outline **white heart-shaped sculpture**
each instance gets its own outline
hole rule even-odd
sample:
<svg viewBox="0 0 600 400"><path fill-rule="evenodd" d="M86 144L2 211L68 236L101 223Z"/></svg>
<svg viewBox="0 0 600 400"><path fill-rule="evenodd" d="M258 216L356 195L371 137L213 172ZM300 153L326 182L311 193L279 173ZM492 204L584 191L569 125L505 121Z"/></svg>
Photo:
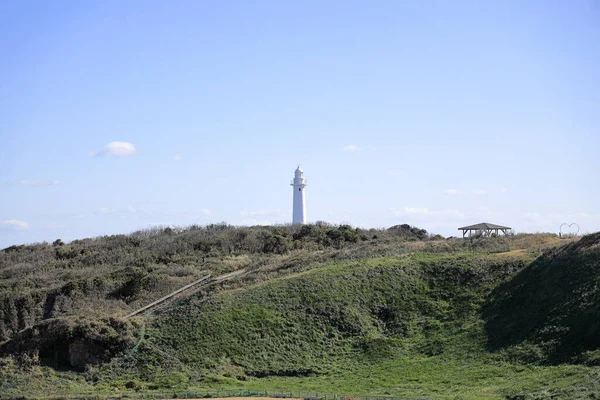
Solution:
<svg viewBox="0 0 600 400"><path fill-rule="evenodd" d="M567 224L569 223L562 223L560 227L560 235L561 237L566 236L572 236L570 235L576 236L578 235L580 227L577 223L573 223ZM566 226L566 228L562 229Z"/></svg>

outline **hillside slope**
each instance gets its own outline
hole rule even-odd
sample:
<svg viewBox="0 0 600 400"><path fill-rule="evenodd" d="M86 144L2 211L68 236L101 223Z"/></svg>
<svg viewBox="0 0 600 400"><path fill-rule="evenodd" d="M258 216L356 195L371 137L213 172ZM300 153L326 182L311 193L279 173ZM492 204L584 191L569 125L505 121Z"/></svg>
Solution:
<svg viewBox="0 0 600 400"><path fill-rule="evenodd" d="M185 364L218 369L223 360L241 369L249 376L296 376L329 372L332 361L348 355L373 357L372 352L398 349L419 350L431 354L443 352L445 344L437 340L443 336L463 333L463 325L474 318L486 292L500 279L523 267L526 262L520 258L498 258L491 256L416 256L402 258L378 258L353 262L330 263L308 272L259 284L240 290L223 293L209 299L197 298L157 319L154 324L156 345L163 352L171 354Z"/></svg>
<svg viewBox="0 0 600 400"><path fill-rule="evenodd" d="M0 386L11 393L59 388L63 391L184 388L235 387L308 390L325 392L387 394L415 398L506 398L585 397L598 392L598 355L597 328L599 299L597 289L600 234L586 236L578 241L560 241L552 236L536 235L469 240L407 237L394 232L348 231L348 227L305 227L303 232L266 231L270 236L252 250L208 255L201 261L201 254L182 244L196 241L198 232L161 233L173 246L172 260L197 258L195 270L233 270L245 268L249 273L226 283L179 298L159 311L125 322L121 317L131 305L109 311L114 315L82 315L80 311L43 320L15 334L0 347L6 357L0 360ZM140 285L148 275L130 281L141 298L159 293ZM80 299L105 298L112 292L90 296L76 284L74 291ZM255 240L235 228L228 233L233 240ZM171 268L186 266L173 263L130 268ZM329 245L323 245L320 228L329 233ZM82 370L58 372L54 367ZM92 352L100 349L102 358ZM42 359L49 353L53 359Z"/></svg>
<svg viewBox="0 0 600 400"><path fill-rule="evenodd" d="M600 353L594 351L600 348L600 233L584 236L580 241L546 252L516 276L498 287L483 312L491 349L496 350L512 346L520 345L521 356L528 358L533 361L541 361L553 363L584 361L590 363L600 363Z"/></svg>
<svg viewBox="0 0 600 400"><path fill-rule="evenodd" d="M216 276L244 268L254 268L275 262L292 251L312 253L306 259L312 259L323 251L330 255L366 244L376 250L406 248L429 239L427 232L407 225L392 229L364 230L343 225L337 226L322 223L317 225L270 227L234 227L223 224L182 228L159 228L135 232L129 235L117 235L79 240L66 244L60 240L50 243L11 246L0 251L0 342L12 337L19 331L30 327L45 319L76 315L100 318L110 315L124 315L207 274ZM469 247L468 243L457 242L452 244L458 248ZM506 248L507 242L499 245Z"/></svg>
<svg viewBox="0 0 600 400"><path fill-rule="evenodd" d="M197 296L152 321L147 339L136 354L112 364L125 375L138 368L131 376L150 381L156 380L157 369L147 369L148 365L161 359L169 361L158 365L160 373L177 371L204 385L217 381L229 385L304 387L316 390L363 391L446 398L453 392L472 398L530 395L584 396L597 391L597 369L580 365L584 361L588 366L600 345L595 334L599 318L596 280L599 270L600 235L596 234L547 252L533 261L533 255L520 252L501 254L409 254L399 257L384 257L325 263L314 269L210 296ZM559 367L544 367L545 363L570 362ZM519 365L529 365L524 373Z"/></svg>

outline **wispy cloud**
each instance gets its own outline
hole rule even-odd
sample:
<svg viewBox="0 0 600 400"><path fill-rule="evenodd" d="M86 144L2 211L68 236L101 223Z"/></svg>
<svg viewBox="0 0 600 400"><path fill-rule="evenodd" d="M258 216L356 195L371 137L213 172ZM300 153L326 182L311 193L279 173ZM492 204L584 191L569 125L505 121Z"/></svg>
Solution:
<svg viewBox="0 0 600 400"><path fill-rule="evenodd" d="M136 209L135 217L142 215L158 217L164 218L172 222L177 220L179 224L183 224L191 222L196 222L199 220L208 220L212 214L212 211L206 208L196 209L188 209L172 208L167 210L154 208L156 209Z"/></svg>
<svg viewBox="0 0 600 400"><path fill-rule="evenodd" d="M0 221L0 229L6 230L19 231L27 230L29 228L29 224L27 222L20 220L3 220L5 221Z"/></svg>
<svg viewBox="0 0 600 400"><path fill-rule="evenodd" d="M117 212L117 210L115 209L110 208L106 207L102 207L97 210L98 213L107 214L112 214Z"/></svg>
<svg viewBox="0 0 600 400"><path fill-rule="evenodd" d="M530 212L523 214L525 218L532 220L543 221L556 224L557 223L567 223L588 221L592 221L596 220L600 221L600 214L597 214L585 212L561 213L552 213L544 214L537 212Z"/></svg>
<svg viewBox="0 0 600 400"><path fill-rule="evenodd" d="M505 188L502 188L499 190L503 193L509 192L509 189Z"/></svg>
<svg viewBox="0 0 600 400"><path fill-rule="evenodd" d="M438 210L430 210L429 208L415 207L405 207L401 209L394 208L390 208L390 211L397 217L425 217L448 218L456 218L460 219L465 217L465 214L457 210L448 209Z"/></svg>
<svg viewBox="0 0 600 400"><path fill-rule="evenodd" d="M404 209L404 213L407 214L429 214L430 212L428 208L417 208L405 207Z"/></svg>
<svg viewBox="0 0 600 400"><path fill-rule="evenodd" d="M375 147L371 146L359 146L355 144L349 144L341 148L342 151L351 152L355 152L367 150L375 150Z"/></svg>
<svg viewBox="0 0 600 400"><path fill-rule="evenodd" d="M40 216L56 219L84 219L85 215L84 214L76 213L45 213Z"/></svg>
<svg viewBox="0 0 600 400"><path fill-rule="evenodd" d="M108 214L106 215L113 214L125 215L130 214L136 214L141 211L136 207L132 205L129 205L123 208L120 208L102 207L96 210L96 213L101 214Z"/></svg>
<svg viewBox="0 0 600 400"><path fill-rule="evenodd" d="M539 213L535 212L524 213L524 217L533 220L539 220L541 219L541 215Z"/></svg>
<svg viewBox="0 0 600 400"><path fill-rule="evenodd" d="M59 185L61 181L57 180L19 180L21 181L16 181L12 183L15 185L28 186L35 187L46 186Z"/></svg>
<svg viewBox="0 0 600 400"><path fill-rule="evenodd" d="M90 152L90 155L94 157L110 156L113 157L124 157L133 155L137 153L137 149L132 143L126 142L115 141L108 144L101 150L97 152Z"/></svg>
<svg viewBox="0 0 600 400"><path fill-rule="evenodd" d="M240 211L240 216L244 217L241 222L244 225L269 225L282 222L288 222L291 218L291 211L284 211L280 209L265 209L261 210L244 210Z"/></svg>
<svg viewBox="0 0 600 400"><path fill-rule="evenodd" d="M273 225L273 222L269 220L253 219L244 219L240 222L242 222L242 225L249 226L253 226L262 225L260 226L269 225Z"/></svg>
<svg viewBox="0 0 600 400"><path fill-rule="evenodd" d="M399 177L400 176L404 175L405 172L401 170L388 170L388 175L395 176Z"/></svg>
<svg viewBox="0 0 600 400"><path fill-rule="evenodd" d="M65 228L65 226L61 224L54 223L51 223L49 224L44 225L44 226L45 229L56 230Z"/></svg>
<svg viewBox="0 0 600 400"><path fill-rule="evenodd" d="M461 194L461 192L459 190L455 189L446 189L445 192L447 195L451 195L452 196Z"/></svg>
<svg viewBox="0 0 600 400"><path fill-rule="evenodd" d="M245 211L240 211L240 215L243 217L250 217L263 216L268 214L270 212L266 210L248 211L243 210Z"/></svg>
<svg viewBox="0 0 600 400"><path fill-rule="evenodd" d="M350 144L343 147L342 148L343 151L351 152L355 152L361 149L360 148L360 147L354 144Z"/></svg>
<svg viewBox="0 0 600 400"><path fill-rule="evenodd" d="M180 214L181 217L192 220L205 220L209 218L212 213L209 209L205 208L199 209L199 213L194 212L184 211Z"/></svg>
<svg viewBox="0 0 600 400"><path fill-rule="evenodd" d="M490 218L496 216L497 213L493 211L488 207L484 206L478 206L473 214L473 216L480 218Z"/></svg>
<svg viewBox="0 0 600 400"><path fill-rule="evenodd" d="M458 189L453 188L449 188L444 191L447 195L451 196L462 195L467 193L469 192L464 192ZM487 195L488 191L485 189L473 189L471 192L472 194L481 196L482 195Z"/></svg>
<svg viewBox="0 0 600 400"><path fill-rule="evenodd" d="M183 160L183 157L180 155L176 155L173 157L174 161L179 162Z"/></svg>
<svg viewBox="0 0 600 400"><path fill-rule="evenodd" d="M329 212L326 221L330 223L337 224L347 224L351 225L352 217L352 211L345 209L337 209L333 212Z"/></svg>

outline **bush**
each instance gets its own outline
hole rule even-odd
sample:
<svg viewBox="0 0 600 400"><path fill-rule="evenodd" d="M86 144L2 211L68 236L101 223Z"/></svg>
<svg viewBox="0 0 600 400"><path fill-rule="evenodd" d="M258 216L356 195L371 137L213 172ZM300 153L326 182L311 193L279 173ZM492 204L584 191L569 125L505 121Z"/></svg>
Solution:
<svg viewBox="0 0 600 400"><path fill-rule="evenodd" d="M109 361L113 357L136 343L135 334L138 328L129 321L110 317L106 317L99 320L92 320L84 318L65 318L50 319L20 332L12 339L0 345L0 355L26 355L31 358L37 357L47 364L57 367L68 367L82 370L89 364L93 365Z"/></svg>

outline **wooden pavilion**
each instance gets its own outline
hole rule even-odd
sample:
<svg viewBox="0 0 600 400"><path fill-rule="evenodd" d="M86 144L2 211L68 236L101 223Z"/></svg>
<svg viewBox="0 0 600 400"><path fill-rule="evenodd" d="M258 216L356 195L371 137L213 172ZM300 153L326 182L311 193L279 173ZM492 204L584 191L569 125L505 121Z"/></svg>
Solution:
<svg viewBox="0 0 600 400"><path fill-rule="evenodd" d="M497 235L501 232L506 235L512 228L504 226L489 223L483 222L485 223L481 223L469 226L458 228L458 230L463 230L463 238L467 235L467 231L469 238L473 234L489 237L494 233Z"/></svg>

